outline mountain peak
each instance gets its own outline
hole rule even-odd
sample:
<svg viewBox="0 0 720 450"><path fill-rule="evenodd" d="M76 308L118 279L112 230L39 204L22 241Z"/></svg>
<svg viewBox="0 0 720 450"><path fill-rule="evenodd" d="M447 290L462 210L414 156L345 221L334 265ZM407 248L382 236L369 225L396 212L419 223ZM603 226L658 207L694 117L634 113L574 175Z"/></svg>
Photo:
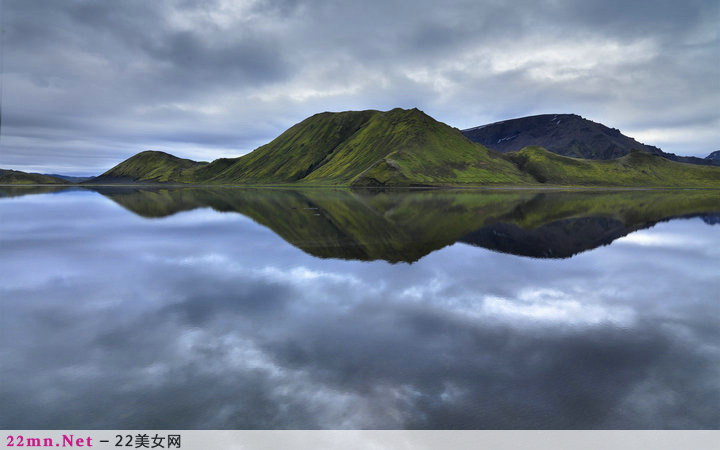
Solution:
<svg viewBox="0 0 720 450"><path fill-rule="evenodd" d="M706 157L704 158L707 160L716 161L720 161L720 150L718 150L711 153Z"/></svg>
<svg viewBox="0 0 720 450"><path fill-rule="evenodd" d="M388 111L366 110L316 114L294 125L272 141L239 158L224 158L208 163L198 163L157 151L145 151L123 162L90 183L161 182L205 184L225 184L347 186L523 185L529 184L658 186L695 185L713 185L720 181L720 170L676 164L649 153L643 145L615 130L571 114L551 114L500 122L478 130L494 127L519 134L528 128L536 131L527 134L535 146L509 155L501 155L472 142L457 129L436 120L416 108L408 109L396 108ZM575 131L580 138L592 137L602 142L610 141L617 148L622 144L625 158L608 161L591 161L565 157L541 148L543 136L550 136L550 141L566 139L568 133ZM495 141L520 142L520 137L512 135L511 139L500 138Z"/></svg>
<svg viewBox="0 0 720 450"><path fill-rule="evenodd" d="M638 150L649 154L661 156L672 161L706 165L720 164L720 155L716 160L709 158L686 157L664 152L659 148L641 143L631 137L624 135L617 129L584 118L576 114L545 114L506 120L463 130L463 134L470 140L502 153L517 151L528 146L540 146L556 154L577 158L601 160L615 159L626 155L633 150Z"/></svg>
<svg viewBox="0 0 720 450"><path fill-rule="evenodd" d="M194 169L207 164L203 162L197 162L187 159L180 158L162 151L147 150L134 155L116 166L90 181L94 183L120 183L132 181L157 182L182 181L184 172L190 169Z"/></svg>
<svg viewBox="0 0 720 450"><path fill-rule="evenodd" d="M611 159L623 156L633 149L637 149L653 154L661 154L660 149L640 143L634 139L624 135L618 130L584 118L576 114L545 114L512 119L463 130L464 134L471 140L494 150L502 152L516 151L528 146L541 146L552 152L565 156L593 159Z"/></svg>

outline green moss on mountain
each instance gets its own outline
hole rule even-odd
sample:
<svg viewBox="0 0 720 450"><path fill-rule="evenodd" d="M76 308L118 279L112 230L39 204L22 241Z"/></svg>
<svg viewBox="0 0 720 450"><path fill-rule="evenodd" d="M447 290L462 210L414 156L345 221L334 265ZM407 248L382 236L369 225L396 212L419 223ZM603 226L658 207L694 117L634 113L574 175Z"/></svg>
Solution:
<svg viewBox="0 0 720 450"><path fill-rule="evenodd" d="M512 164L481 146L472 143L457 130L435 120L418 110L403 110L398 108L387 112L369 110L317 114L292 127L271 142L242 157L218 160L193 172L193 178L196 183L249 184L284 184L295 183L321 185L376 185L399 186L465 183L469 180L485 184L530 182L531 178L521 172Z"/></svg>
<svg viewBox="0 0 720 450"><path fill-rule="evenodd" d="M701 166L670 161L662 157L638 151L634 151L620 158L609 160L591 160L566 157L555 154L539 147L527 147L519 151L506 154L507 158L516 164L519 168L533 177L540 183L553 185L612 186L665 187L720 187L720 167Z"/></svg>
<svg viewBox="0 0 720 450"><path fill-rule="evenodd" d="M47 175L32 173L28 173L20 171L0 169L0 184L10 184L17 185L15 184L36 185L64 185L71 184L69 181L59 178Z"/></svg>
<svg viewBox="0 0 720 450"><path fill-rule="evenodd" d="M317 114L293 126L271 142L239 158L212 163L196 174L198 181L205 181L213 183L242 183L255 184L278 183L292 183L301 180L333 158L339 146L353 136L374 116L381 114L377 111L349 111L349 112Z"/></svg>
<svg viewBox="0 0 720 450"><path fill-rule="evenodd" d="M530 182L529 178L515 167L482 146L472 143L457 130L437 121L417 109L409 110L396 109L374 115L365 126L337 148L333 158L305 178L304 182L363 186L368 185L403 186L418 185L461 184L471 179L483 184L507 184Z"/></svg>
<svg viewBox="0 0 720 450"><path fill-rule="evenodd" d="M194 170L207 165L206 163L179 158L164 152L156 151L144 151L135 155L95 178L91 179L88 183L98 183L105 184L133 182L156 182L189 183L195 181Z"/></svg>
<svg viewBox="0 0 720 450"><path fill-rule="evenodd" d="M471 142L458 130L435 120L417 109L405 110L399 108L384 112L371 110L316 114L290 128L271 142L240 158L224 158L209 163L198 163L159 152L143 152L127 160L95 179L91 183L153 182L211 184L347 186L368 187L527 185L696 187L720 187L720 168L676 163L663 158L635 151L619 159L594 161L562 157L538 147L528 147L520 151L503 155Z"/></svg>

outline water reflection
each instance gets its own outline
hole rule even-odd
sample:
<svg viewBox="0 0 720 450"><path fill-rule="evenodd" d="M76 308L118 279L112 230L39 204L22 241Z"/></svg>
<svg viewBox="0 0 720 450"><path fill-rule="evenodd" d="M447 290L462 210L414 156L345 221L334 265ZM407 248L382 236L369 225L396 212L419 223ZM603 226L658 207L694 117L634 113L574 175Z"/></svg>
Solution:
<svg viewBox="0 0 720 450"><path fill-rule="evenodd" d="M617 193L600 196L563 194L418 192L414 194L310 191L248 194L187 189L109 192L68 191L57 194L14 197L0 201L1 341L0 427L7 428L715 428L720 427L720 311L717 294L720 290L720 232L706 223L718 209L717 198L698 190L681 196ZM511 252L519 245L527 254L601 247L566 259L533 259L485 250L465 243ZM666 222L629 234L672 216L703 216ZM505 233L506 248L492 240ZM389 264L381 259L415 263ZM535 240L528 247L525 233Z"/></svg>
<svg viewBox="0 0 720 450"><path fill-rule="evenodd" d="M96 190L133 212L144 217L162 217L200 207L210 207L217 211L241 213L270 228L288 242L315 256L334 258L369 260L382 259L391 262L413 262L433 251L456 242L461 242L511 254L543 258L564 258L607 244L631 232L671 218L696 216L717 217L707 213L720 211L720 194L716 191L637 191L553 193L485 191L420 191L280 190L224 189L141 189L104 187Z"/></svg>

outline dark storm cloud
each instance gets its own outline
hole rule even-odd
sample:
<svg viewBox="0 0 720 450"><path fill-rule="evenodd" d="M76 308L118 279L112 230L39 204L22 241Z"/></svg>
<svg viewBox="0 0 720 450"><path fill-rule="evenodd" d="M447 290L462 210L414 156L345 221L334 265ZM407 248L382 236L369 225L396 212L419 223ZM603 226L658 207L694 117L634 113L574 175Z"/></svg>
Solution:
<svg viewBox="0 0 720 450"><path fill-rule="evenodd" d="M143 149L153 148L199 159L238 155L266 142L297 121L317 111L418 106L437 118L460 128L511 117L548 112L574 112L617 128L675 153L702 154L717 149L720 79L717 2L594 2L554 1L543 2L457 1L440 5L432 1L332 2L308 1L134 1L100 2L64 1L4 2L4 94L1 167L96 172Z"/></svg>

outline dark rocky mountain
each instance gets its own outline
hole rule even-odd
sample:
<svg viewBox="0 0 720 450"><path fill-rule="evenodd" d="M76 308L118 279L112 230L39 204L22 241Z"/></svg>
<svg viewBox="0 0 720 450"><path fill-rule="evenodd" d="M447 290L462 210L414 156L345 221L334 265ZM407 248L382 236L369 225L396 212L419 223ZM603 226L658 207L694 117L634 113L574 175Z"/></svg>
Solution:
<svg viewBox="0 0 720 450"><path fill-rule="evenodd" d="M705 159L707 160L714 161L720 161L720 150L710 153Z"/></svg>
<svg viewBox="0 0 720 450"><path fill-rule="evenodd" d="M644 144L623 134L618 130L573 114L547 114L507 120L462 130L463 134L472 141L502 153L516 151L528 146L538 146L560 155L578 158L604 160L622 157L634 150L640 150L650 154L661 156L672 161L704 165L720 165L720 156L716 159L681 156L665 152L656 147Z"/></svg>

